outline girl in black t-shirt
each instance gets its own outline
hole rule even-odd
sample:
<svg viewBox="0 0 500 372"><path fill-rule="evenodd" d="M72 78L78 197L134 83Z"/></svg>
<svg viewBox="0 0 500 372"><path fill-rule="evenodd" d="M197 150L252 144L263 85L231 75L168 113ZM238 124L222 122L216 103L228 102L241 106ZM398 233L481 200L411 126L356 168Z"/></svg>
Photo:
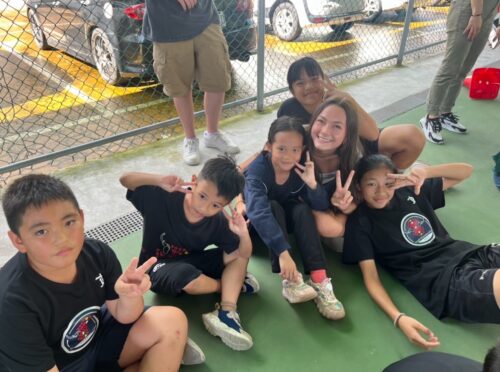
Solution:
<svg viewBox="0 0 500 372"><path fill-rule="evenodd" d="M399 311L379 279L376 262L393 275L437 318L450 317L469 322L500 323L500 246L495 244L480 246L452 239L433 210L444 206L444 190L469 177L473 167L464 163L454 163L431 166L414 167L408 174L398 174L394 164L385 155L371 155L361 159L357 164L354 183L363 201L348 219L344 239L343 262L348 263L358 263L361 269L365 285L371 297L387 314L411 342L425 348L430 348L440 345L437 337L426 327L415 319Z"/></svg>

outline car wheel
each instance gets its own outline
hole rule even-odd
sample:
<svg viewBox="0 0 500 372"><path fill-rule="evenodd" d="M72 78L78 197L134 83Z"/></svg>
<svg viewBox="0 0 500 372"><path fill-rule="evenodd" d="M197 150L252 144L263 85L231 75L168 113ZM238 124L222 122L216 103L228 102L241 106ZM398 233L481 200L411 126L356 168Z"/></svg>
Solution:
<svg viewBox="0 0 500 372"><path fill-rule="evenodd" d="M102 78L109 84L116 85L123 81L119 70L117 60L112 45L104 31L98 28L97 28L92 32L91 41L91 50L94 62Z"/></svg>
<svg viewBox="0 0 500 372"><path fill-rule="evenodd" d="M285 41L292 41L296 39L301 35L302 29L300 25L297 12L295 8L291 3L285 2L277 6L273 14L272 19L272 24L273 30L276 36Z"/></svg>
<svg viewBox="0 0 500 372"><path fill-rule="evenodd" d="M28 9L28 16L29 22L31 27L35 42L40 49L45 50L51 49L47 42L47 40L44 34L42 29L41 24L34 10L30 9Z"/></svg>
<svg viewBox="0 0 500 372"><path fill-rule="evenodd" d="M366 4L364 21L367 22L375 22L375 20L379 17L382 12L382 9L381 0L366 0Z"/></svg>
<svg viewBox="0 0 500 372"><path fill-rule="evenodd" d="M343 34L353 26L353 22L347 22L347 23L335 25L330 25L330 26L334 33L341 35Z"/></svg>

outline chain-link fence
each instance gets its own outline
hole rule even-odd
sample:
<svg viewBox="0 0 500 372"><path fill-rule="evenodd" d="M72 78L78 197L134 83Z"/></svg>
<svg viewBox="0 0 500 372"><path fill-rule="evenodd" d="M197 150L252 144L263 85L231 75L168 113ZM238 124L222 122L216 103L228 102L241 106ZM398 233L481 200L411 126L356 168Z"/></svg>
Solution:
<svg viewBox="0 0 500 372"><path fill-rule="evenodd" d="M140 35L145 4L138 0L0 0L0 186L9 178L33 169L46 171L160 140L181 132L173 102L162 93L152 71L152 45ZM213 0L217 6L231 55L233 70L233 87L227 94L223 117L277 103L287 98L286 71L291 62L305 55L315 57L336 83L357 78L382 67L393 65L405 55L420 56L441 50L445 37L445 23L448 6L436 0L416 0L410 12L406 0L259 0ZM194 88L195 108L202 123L202 94ZM266 16L258 20L257 13Z"/></svg>

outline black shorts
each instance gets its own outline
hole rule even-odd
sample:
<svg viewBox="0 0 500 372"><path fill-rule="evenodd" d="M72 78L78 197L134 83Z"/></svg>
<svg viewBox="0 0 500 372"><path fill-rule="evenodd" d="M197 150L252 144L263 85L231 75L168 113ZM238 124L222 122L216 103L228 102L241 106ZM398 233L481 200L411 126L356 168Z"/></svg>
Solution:
<svg viewBox="0 0 500 372"><path fill-rule="evenodd" d="M445 315L459 320L468 322L491 323L500 323L500 310L494 296L493 285L493 279L495 274L500 268L500 245L496 244L481 247L467 256L461 264L454 271L451 278L449 288Z"/></svg>
<svg viewBox="0 0 500 372"><path fill-rule="evenodd" d="M169 259L159 260L149 272L152 285L151 290L158 294L180 295L186 285L197 278L202 274L215 279L220 279L224 270L223 250L216 248L203 251L204 252Z"/></svg>
<svg viewBox="0 0 500 372"><path fill-rule="evenodd" d="M83 371L108 372L122 371L122 368L117 364L130 330L135 323L126 324L122 324L117 321L108 310L106 306L102 306L100 312L100 326L94 343L84 355L77 360L64 367L60 372L79 372ZM146 312L148 307L144 308Z"/></svg>

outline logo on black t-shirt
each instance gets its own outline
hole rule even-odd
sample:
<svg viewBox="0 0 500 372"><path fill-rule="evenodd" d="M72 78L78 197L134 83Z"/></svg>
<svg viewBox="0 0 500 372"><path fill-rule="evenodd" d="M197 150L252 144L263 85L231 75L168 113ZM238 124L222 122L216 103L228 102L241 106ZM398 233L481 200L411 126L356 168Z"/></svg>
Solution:
<svg viewBox="0 0 500 372"><path fill-rule="evenodd" d="M431 225L428 219L422 215L415 213L411 213L402 218L401 224L401 228L402 234L406 241L410 244L416 246L423 246L428 244L434 240L435 236Z"/></svg>
<svg viewBox="0 0 500 372"><path fill-rule="evenodd" d="M61 347L65 352L70 354L78 352L88 346L97 332L99 325L99 315L100 307L96 306L92 306L81 311L72 319L63 334L61 342Z"/></svg>

